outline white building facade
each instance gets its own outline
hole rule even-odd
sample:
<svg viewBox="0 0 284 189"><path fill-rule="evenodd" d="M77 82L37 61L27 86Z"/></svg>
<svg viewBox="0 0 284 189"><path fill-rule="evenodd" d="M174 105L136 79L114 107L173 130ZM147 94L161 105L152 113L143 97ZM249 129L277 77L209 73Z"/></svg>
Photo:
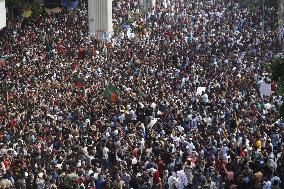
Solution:
<svg viewBox="0 0 284 189"><path fill-rule="evenodd" d="M5 4L5 0L0 0L0 30L6 26L6 11Z"/></svg>

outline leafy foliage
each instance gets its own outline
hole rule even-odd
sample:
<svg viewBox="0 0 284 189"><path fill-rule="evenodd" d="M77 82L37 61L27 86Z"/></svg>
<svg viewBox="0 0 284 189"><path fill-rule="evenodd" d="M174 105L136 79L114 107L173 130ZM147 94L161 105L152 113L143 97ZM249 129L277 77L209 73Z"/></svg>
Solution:
<svg viewBox="0 0 284 189"><path fill-rule="evenodd" d="M272 80L276 81L278 84L278 91L280 95L284 96L284 55L279 55L281 56L277 56L274 58L269 66L271 68L272 72ZM284 102L280 108L280 114L281 118L284 118Z"/></svg>
<svg viewBox="0 0 284 189"><path fill-rule="evenodd" d="M37 16L43 13L44 13L44 11L43 6L42 8L37 0L6 0L6 4L8 8L9 7L15 9L30 9L32 10L32 14L33 16Z"/></svg>
<svg viewBox="0 0 284 189"><path fill-rule="evenodd" d="M246 5L249 9L254 10L258 9L258 8L262 7L263 3L264 3L267 8L271 8L272 7L277 8L278 2L278 0L241 0L241 3Z"/></svg>
<svg viewBox="0 0 284 189"><path fill-rule="evenodd" d="M272 74L272 79L278 82L284 81L284 56L282 55L280 56L278 56L273 59L271 65L270 63L270 67L273 73Z"/></svg>

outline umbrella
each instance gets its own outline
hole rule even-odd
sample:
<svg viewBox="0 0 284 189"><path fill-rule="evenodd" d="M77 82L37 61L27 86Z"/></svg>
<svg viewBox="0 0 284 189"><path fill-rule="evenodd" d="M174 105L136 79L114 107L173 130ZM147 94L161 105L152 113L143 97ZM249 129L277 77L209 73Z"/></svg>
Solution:
<svg viewBox="0 0 284 189"><path fill-rule="evenodd" d="M73 10L77 8L79 3L78 0L74 0L70 1L66 0L61 0L62 5L68 8L69 10Z"/></svg>
<svg viewBox="0 0 284 189"><path fill-rule="evenodd" d="M131 26L127 24L123 24L120 26L124 29L128 29L132 27Z"/></svg>

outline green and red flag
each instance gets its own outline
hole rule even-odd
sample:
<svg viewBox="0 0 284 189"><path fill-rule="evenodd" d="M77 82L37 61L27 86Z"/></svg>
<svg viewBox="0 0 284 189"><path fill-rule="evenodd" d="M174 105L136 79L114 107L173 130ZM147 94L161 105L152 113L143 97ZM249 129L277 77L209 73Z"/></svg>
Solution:
<svg viewBox="0 0 284 189"><path fill-rule="evenodd" d="M78 89L83 89L84 87L84 85L83 81L77 81L76 86Z"/></svg>
<svg viewBox="0 0 284 189"><path fill-rule="evenodd" d="M114 103L116 103L118 100L118 92L117 88L113 87L106 87L103 93L103 96L108 99L112 101Z"/></svg>
<svg viewBox="0 0 284 189"><path fill-rule="evenodd" d="M139 88L137 89L137 93L139 96L146 97L145 93Z"/></svg>
<svg viewBox="0 0 284 189"><path fill-rule="evenodd" d="M83 89L85 86L85 81L82 79L79 78L75 79L75 87L78 89Z"/></svg>

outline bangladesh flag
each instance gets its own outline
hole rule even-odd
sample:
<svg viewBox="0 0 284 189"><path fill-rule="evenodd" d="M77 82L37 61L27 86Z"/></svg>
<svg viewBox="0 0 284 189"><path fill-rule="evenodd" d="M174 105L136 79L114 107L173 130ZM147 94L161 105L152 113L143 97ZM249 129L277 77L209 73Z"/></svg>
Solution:
<svg viewBox="0 0 284 189"><path fill-rule="evenodd" d="M7 56L1 56L0 59L0 69L5 66L6 63L5 63L7 60Z"/></svg>
<svg viewBox="0 0 284 189"><path fill-rule="evenodd" d="M12 127L16 127L17 125L17 117L16 117L12 119L10 123Z"/></svg>
<svg viewBox="0 0 284 189"><path fill-rule="evenodd" d="M78 80L76 83L76 88L81 89L85 88L84 87L84 81L82 80Z"/></svg>
<svg viewBox="0 0 284 189"><path fill-rule="evenodd" d="M118 92L117 88L111 87L106 87L106 89L104 91L103 96L108 99L109 99L114 103L116 103L118 100Z"/></svg>
<svg viewBox="0 0 284 189"><path fill-rule="evenodd" d="M74 83L74 86L78 89L80 90L84 88L85 86L85 81L83 79L79 78L75 78L73 79Z"/></svg>
<svg viewBox="0 0 284 189"><path fill-rule="evenodd" d="M138 87L136 88L136 92L139 96L146 97L145 93Z"/></svg>

